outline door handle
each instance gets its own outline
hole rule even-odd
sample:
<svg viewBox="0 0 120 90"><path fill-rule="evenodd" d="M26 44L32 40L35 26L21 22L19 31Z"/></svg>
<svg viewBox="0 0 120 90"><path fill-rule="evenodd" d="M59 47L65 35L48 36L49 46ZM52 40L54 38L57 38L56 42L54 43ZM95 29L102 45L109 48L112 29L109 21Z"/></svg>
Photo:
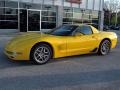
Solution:
<svg viewBox="0 0 120 90"><path fill-rule="evenodd" d="M93 39L97 39L97 37L96 36L92 36Z"/></svg>
<svg viewBox="0 0 120 90"><path fill-rule="evenodd" d="M92 36L92 38L95 38L95 36Z"/></svg>

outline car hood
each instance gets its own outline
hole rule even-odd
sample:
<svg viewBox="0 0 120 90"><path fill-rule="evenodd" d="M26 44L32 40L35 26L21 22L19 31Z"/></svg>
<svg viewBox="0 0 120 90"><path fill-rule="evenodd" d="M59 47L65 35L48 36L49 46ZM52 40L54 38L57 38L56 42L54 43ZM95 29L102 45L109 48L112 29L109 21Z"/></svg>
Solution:
<svg viewBox="0 0 120 90"><path fill-rule="evenodd" d="M20 41L18 42L23 41L27 41L27 40L39 38L49 36L49 35L41 33L24 33L26 34L19 35L11 40L14 41Z"/></svg>
<svg viewBox="0 0 120 90"><path fill-rule="evenodd" d="M49 35L41 33L24 33L26 34L19 35L15 37L11 40L9 41L6 47L7 48L15 47L14 48L16 47L14 46L23 45L24 43L28 43L28 41L31 42L34 40L40 39L44 37L48 37L53 35Z"/></svg>
<svg viewBox="0 0 120 90"><path fill-rule="evenodd" d="M38 38L48 36L46 34L40 33L34 33L28 32L30 33L24 33L26 34L19 35L11 40L18 40L16 41L21 40L27 40L35 38Z"/></svg>

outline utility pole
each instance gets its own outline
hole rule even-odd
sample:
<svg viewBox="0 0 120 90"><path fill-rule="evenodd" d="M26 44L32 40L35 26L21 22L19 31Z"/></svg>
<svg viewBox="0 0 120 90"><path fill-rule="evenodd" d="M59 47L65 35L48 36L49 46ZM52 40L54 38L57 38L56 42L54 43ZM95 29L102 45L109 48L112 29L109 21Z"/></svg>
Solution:
<svg viewBox="0 0 120 90"><path fill-rule="evenodd" d="M118 18L118 13L116 8L116 12L115 21L115 28L117 26Z"/></svg>

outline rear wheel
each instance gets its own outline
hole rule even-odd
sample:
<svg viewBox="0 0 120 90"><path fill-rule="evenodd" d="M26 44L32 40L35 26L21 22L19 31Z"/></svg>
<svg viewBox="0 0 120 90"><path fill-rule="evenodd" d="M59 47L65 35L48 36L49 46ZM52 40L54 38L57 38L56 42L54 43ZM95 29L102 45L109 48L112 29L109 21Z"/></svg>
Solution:
<svg viewBox="0 0 120 90"><path fill-rule="evenodd" d="M99 47L98 54L103 55L105 55L109 53L111 48L111 42L109 40L106 40L102 41Z"/></svg>
<svg viewBox="0 0 120 90"><path fill-rule="evenodd" d="M36 46L33 50L31 54L31 59L37 64L44 64L48 62L52 57L52 50L50 46L46 44L40 44Z"/></svg>

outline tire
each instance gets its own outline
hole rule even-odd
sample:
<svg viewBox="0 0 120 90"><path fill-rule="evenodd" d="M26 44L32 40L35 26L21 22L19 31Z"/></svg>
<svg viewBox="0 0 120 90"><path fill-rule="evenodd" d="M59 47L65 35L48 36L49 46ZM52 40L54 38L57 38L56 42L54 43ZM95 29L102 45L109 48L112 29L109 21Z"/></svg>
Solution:
<svg viewBox="0 0 120 90"><path fill-rule="evenodd" d="M101 55L106 55L110 52L111 48L111 42L110 41L106 39L107 40L103 40L100 45L99 47L98 54Z"/></svg>
<svg viewBox="0 0 120 90"><path fill-rule="evenodd" d="M45 64L52 58L52 50L50 46L46 44L42 44L42 43L34 47L32 51L30 56L31 58L35 63L40 65Z"/></svg>

